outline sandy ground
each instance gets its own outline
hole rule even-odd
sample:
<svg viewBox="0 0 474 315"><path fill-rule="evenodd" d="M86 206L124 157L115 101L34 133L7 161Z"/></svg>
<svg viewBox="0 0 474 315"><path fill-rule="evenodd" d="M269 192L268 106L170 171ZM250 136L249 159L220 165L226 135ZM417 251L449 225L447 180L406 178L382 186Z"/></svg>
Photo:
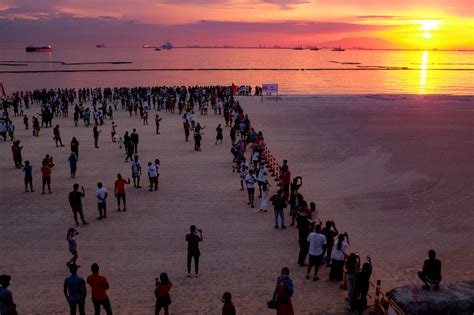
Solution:
<svg viewBox="0 0 474 315"><path fill-rule="evenodd" d="M214 145L215 128L223 119L213 115L197 118L205 126L202 152L194 152L192 142L186 143L179 116L163 113L161 135L154 135L154 125L143 126L139 118L129 118L128 113L118 112L115 117L120 135L136 127L140 135L139 155L142 165L158 157L161 162L160 187L158 193L128 186L128 213L116 213L113 198L108 201L109 214L106 220L96 221L95 184L100 180L111 193L116 173L131 176L130 163L123 163L125 155L110 139L110 121L103 126L98 149L93 148L92 128L73 127L72 119L54 119L53 124L60 123L65 148L55 148L51 129L42 129L39 138L33 137L30 130L25 131L20 118L14 118L18 136L24 146L23 158L32 161L36 193L23 193L23 174L13 167L9 143L0 142L0 205L0 273L7 273L13 276L12 289L20 314L66 314L69 308L62 294L62 283L68 272L65 264L70 257L65 236L67 229L74 225L66 197L75 181L86 188L85 213L90 225L79 229L78 241L80 276L87 277L91 263L98 262L111 285L109 293L115 314L152 314L154 303L154 278L161 272L167 272L173 284L171 314L218 314L221 307L219 300L225 290L231 291L239 314L270 314L265 302L271 297L276 277L283 266L288 266L295 281L295 296L293 302L297 314L345 314L344 292L327 279L328 270L323 268L321 281L314 283L305 281L303 270L296 265L298 247L296 229L277 230L273 229L273 213L262 214L246 206L246 194L240 191L238 176L231 173L228 128L225 132L224 145ZM240 99L256 128L263 131L271 150L280 160L288 158L293 175L302 175L304 179L303 193L308 200L317 202L322 218L335 220L340 230L351 234L352 250L373 256L375 270L373 279L381 279L384 289L417 282L415 273L430 248L435 248L444 264L443 274L446 281L473 279L474 273L470 263L474 260L473 235L474 169L471 164L474 153L474 113L472 97L418 96L288 96L277 102L250 97ZM184 238L191 223L204 230L204 241L201 245L201 277L186 278L186 244ZM52 195L41 195L39 170L42 156L52 153L56 163L52 177ZM80 158L76 179L70 179L68 166L69 142L73 135L80 141ZM87 299L87 313L92 313L92 303ZM38 110L30 109L29 116Z"/></svg>

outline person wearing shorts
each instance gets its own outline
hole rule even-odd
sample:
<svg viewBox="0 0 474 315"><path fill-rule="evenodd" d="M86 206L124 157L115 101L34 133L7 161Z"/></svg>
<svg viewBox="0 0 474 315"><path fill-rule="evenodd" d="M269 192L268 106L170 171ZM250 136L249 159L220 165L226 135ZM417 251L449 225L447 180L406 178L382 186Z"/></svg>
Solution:
<svg viewBox="0 0 474 315"><path fill-rule="evenodd" d="M116 179L115 184L114 195L116 196L117 200L118 207L117 211L119 212L121 211L120 206L121 199L123 202L123 210L125 213L126 209L126 201L125 184L130 184L130 178L126 181L122 178L121 174L117 174L117 181Z"/></svg>
<svg viewBox="0 0 474 315"><path fill-rule="evenodd" d="M99 217L96 219L100 220L104 218L105 220L106 216L106 201L108 194L107 189L103 187L102 183L100 181L97 185L96 194L98 207Z"/></svg>
<svg viewBox="0 0 474 315"><path fill-rule="evenodd" d="M70 192L68 197L71 208L73 212L74 220L77 226L79 223L77 216L79 214L82 221L83 225L87 225L88 224L85 220L83 213L83 209L82 202L81 198L85 198L85 194L84 187L82 187L82 192L79 191L79 184L77 184L77 183L73 185L73 191Z"/></svg>
<svg viewBox="0 0 474 315"><path fill-rule="evenodd" d="M132 172L132 176L133 182L135 188L142 188L140 185L140 177L142 172L141 165L138 158L139 158L138 155L135 155L131 165Z"/></svg>
<svg viewBox="0 0 474 315"><path fill-rule="evenodd" d="M319 268L323 261L324 252L322 247L327 244L326 238L321 232L321 227L319 224L315 226L314 232L310 233L307 240L309 243L309 261L307 270L306 279L310 279L310 273L313 266L314 268L314 272L313 281L319 280L318 274Z"/></svg>
<svg viewBox="0 0 474 315"><path fill-rule="evenodd" d="M51 182L51 169L49 165L44 161L43 160L41 169L42 175L42 194L45 194L45 188L47 185L49 193L51 193L51 186L50 188Z"/></svg>

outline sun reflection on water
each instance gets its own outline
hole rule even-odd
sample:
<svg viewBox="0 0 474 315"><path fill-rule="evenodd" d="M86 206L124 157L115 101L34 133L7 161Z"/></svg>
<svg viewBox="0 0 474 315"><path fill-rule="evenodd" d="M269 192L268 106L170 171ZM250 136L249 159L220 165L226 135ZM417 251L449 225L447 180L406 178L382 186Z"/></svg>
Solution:
<svg viewBox="0 0 474 315"><path fill-rule="evenodd" d="M421 66L420 79L420 87L419 94L426 94L425 89L427 78L428 61L429 53L428 51L423 51L422 56Z"/></svg>

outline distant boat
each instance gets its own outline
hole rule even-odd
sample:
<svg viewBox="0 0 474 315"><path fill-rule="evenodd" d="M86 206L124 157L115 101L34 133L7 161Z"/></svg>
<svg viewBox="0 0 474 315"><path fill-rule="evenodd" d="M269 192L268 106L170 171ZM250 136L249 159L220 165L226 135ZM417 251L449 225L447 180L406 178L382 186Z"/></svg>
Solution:
<svg viewBox="0 0 474 315"><path fill-rule="evenodd" d="M173 45L168 41L166 41L161 47L162 49L171 50L173 47Z"/></svg>
<svg viewBox="0 0 474 315"><path fill-rule="evenodd" d="M292 49L294 50L303 50L303 47L301 46L297 46Z"/></svg>
<svg viewBox="0 0 474 315"><path fill-rule="evenodd" d="M46 46L37 46L39 47L33 46L27 46L26 48L26 52L52 52L52 46L50 45Z"/></svg>
<svg viewBox="0 0 474 315"><path fill-rule="evenodd" d="M141 47L144 48L157 48L155 46L151 46L147 44L145 44Z"/></svg>
<svg viewBox="0 0 474 315"><path fill-rule="evenodd" d="M319 49L319 48L315 46L316 47L311 47L310 50L314 51L318 51Z"/></svg>
<svg viewBox="0 0 474 315"><path fill-rule="evenodd" d="M336 47L331 50L333 51L342 52L346 50L344 49L339 46L340 47Z"/></svg>
<svg viewBox="0 0 474 315"><path fill-rule="evenodd" d="M96 48L105 48L106 47L105 44L98 44L97 43Z"/></svg>
<svg viewBox="0 0 474 315"><path fill-rule="evenodd" d="M161 48L157 47L156 46L155 51L161 51Z"/></svg>

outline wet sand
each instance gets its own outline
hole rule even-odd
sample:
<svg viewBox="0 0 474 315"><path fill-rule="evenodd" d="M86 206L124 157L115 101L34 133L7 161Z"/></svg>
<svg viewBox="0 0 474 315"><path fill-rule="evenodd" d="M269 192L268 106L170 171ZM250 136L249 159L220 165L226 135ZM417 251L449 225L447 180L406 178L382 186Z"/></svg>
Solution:
<svg viewBox="0 0 474 315"><path fill-rule="evenodd" d="M328 269L323 267L319 283L307 282L302 269L296 265L298 247L296 229L277 230L273 229L273 212L263 214L246 206L246 194L240 191L238 175L232 174L228 127L224 132L224 145L214 145L215 127L224 120L211 114L197 119L205 126L202 152L194 152L192 142L186 143L178 114L162 114L161 135L154 135L153 111L148 126L143 126L141 120L120 111L115 116L119 134L136 127L140 135L139 153L142 166L158 157L161 162L159 192L147 192L145 175L142 179L143 190L127 186L128 209L127 213L117 213L112 191L116 173L131 177L130 163L124 163L125 152L110 141L110 120L103 126L98 149L93 147L92 128L73 127L72 118L53 120L61 126L64 148L55 148L51 129L42 129L39 138L31 137L31 130L25 131L20 118L14 118L18 137L24 146L23 157L32 162L36 193L23 193L23 172L14 169L9 143L0 142L0 169L3 180L0 184L0 231L1 273L12 274L12 289L19 312L27 314L65 314L69 308L62 294L62 282L68 274L65 264L70 258L64 234L74 221L66 198L75 181L86 188L84 208L89 227L78 227L79 275L86 277L93 262L97 262L110 282L109 296L115 314L152 314L154 305L154 278L166 271L173 283L171 314L218 314L222 305L218 302L224 291L231 291L239 314L269 314L266 304L273 292L275 278L283 266L288 266L295 281L295 314L323 313L328 314L345 314L344 292L327 279ZM269 99L262 103L258 97L238 98L257 129L263 131L270 149L279 160L288 159L293 176L300 175L305 179L302 192L309 201L317 201L322 219L334 219L339 229L351 234L352 250L373 256L375 270L373 279L381 279L385 289L416 282L416 272L430 248L435 248L444 264L443 274L446 281L472 279L474 274L470 264L474 257L470 241L473 237L472 206L474 199L474 171L471 162L474 150L472 97L420 96L387 96L287 96L277 103ZM204 241L201 245L201 277L186 278L186 243L184 239L191 223L203 229ZM43 155L52 153L56 165L52 171L52 195L41 195L39 168ZM95 184L101 180L109 191L108 219L96 221ZM67 159L72 135L80 141L80 157L76 179L70 179ZM88 314L93 311L89 297L86 302ZM34 106L26 114L39 111Z"/></svg>

